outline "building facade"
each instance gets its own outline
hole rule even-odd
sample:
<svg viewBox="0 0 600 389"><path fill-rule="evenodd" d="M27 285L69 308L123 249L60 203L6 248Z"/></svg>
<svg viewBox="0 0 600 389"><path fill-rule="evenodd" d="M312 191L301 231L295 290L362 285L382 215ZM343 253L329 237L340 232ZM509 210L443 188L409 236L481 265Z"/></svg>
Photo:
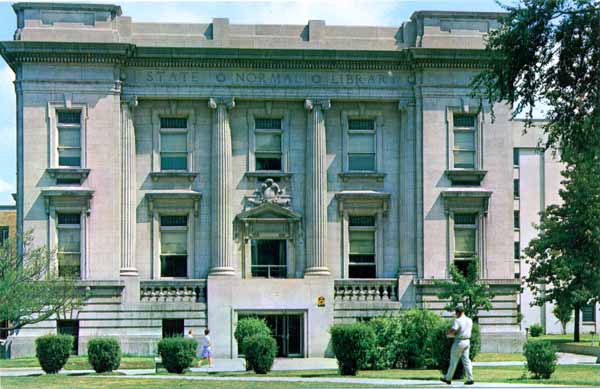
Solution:
<svg viewBox="0 0 600 389"><path fill-rule="evenodd" d="M513 241L513 151L516 135L508 107L497 104L493 123L488 105L470 96L470 81L484 65L484 34L497 26L497 13L417 12L398 27L333 27L314 19L306 25L237 25L218 18L207 24L136 23L114 5L21 3L13 5L19 21L14 41L0 43L3 56L16 73L17 117L17 231L33 230L35 242L58 250L54 265L61 274L78 277L90 296L87 305L67 318L39 323L11 336L11 356L32 355L35 336L54 331L76 334L79 352L85 352L87 338L99 335L117 335L125 353L153 353L160 337L210 327L217 357L236 357L238 348L232 335L239 319L250 314L265 317L277 337L280 356L329 356L329 326L420 306L444 312L432 280L447 278L452 262L461 269L478 260L480 274L497 294L492 311L481 313L484 351L518 351L524 337L518 319L519 280L514 278Z"/></svg>

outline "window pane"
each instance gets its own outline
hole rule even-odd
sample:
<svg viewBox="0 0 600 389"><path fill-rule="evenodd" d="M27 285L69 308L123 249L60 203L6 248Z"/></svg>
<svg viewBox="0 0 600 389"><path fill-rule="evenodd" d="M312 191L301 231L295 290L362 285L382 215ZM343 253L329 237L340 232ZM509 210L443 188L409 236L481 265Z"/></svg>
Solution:
<svg viewBox="0 0 600 389"><path fill-rule="evenodd" d="M465 213L467 214L460 213L456 213L454 216L454 224L457 225L475 225L477 221L477 214L473 213Z"/></svg>
<svg viewBox="0 0 600 389"><path fill-rule="evenodd" d="M62 213L57 215L57 221L59 225L79 225L80 223L81 218L79 213Z"/></svg>
<svg viewBox="0 0 600 389"><path fill-rule="evenodd" d="M280 171L281 169L281 157L265 157L257 156L256 159L256 170L260 171L265 170L271 170Z"/></svg>
<svg viewBox="0 0 600 389"><path fill-rule="evenodd" d="M161 256L161 277L187 277L187 255L172 255L170 256Z"/></svg>
<svg viewBox="0 0 600 389"><path fill-rule="evenodd" d="M61 124L80 124L81 111L58 111L57 114L58 123Z"/></svg>
<svg viewBox="0 0 600 389"><path fill-rule="evenodd" d="M59 276L64 277L80 277L80 254L63 254L59 253L57 256L58 262L58 268Z"/></svg>
<svg viewBox="0 0 600 389"><path fill-rule="evenodd" d="M166 133L162 132L161 135L161 151L166 152L187 152L187 133Z"/></svg>
<svg viewBox="0 0 600 389"><path fill-rule="evenodd" d="M161 231L161 254L187 254L187 230L183 231Z"/></svg>
<svg viewBox="0 0 600 389"><path fill-rule="evenodd" d="M474 137L474 131L454 131L454 146L456 149L469 150L475 150Z"/></svg>
<svg viewBox="0 0 600 389"><path fill-rule="evenodd" d="M187 226L187 215L165 215L161 216L160 221L161 226Z"/></svg>
<svg viewBox="0 0 600 389"><path fill-rule="evenodd" d="M60 228L58 231L58 252L80 252L80 236L81 236L79 228Z"/></svg>
<svg viewBox="0 0 600 389"><path fill-rule="evenodd" d="M469 267L472 261L468 260L461 260L457 261L454 261L454 265L457 269L460 272L465 276L467 276Z"/></svg>
<svg viewBox="0 0 600 389"><path fill-rule="evenodd" d="M514 197L518 198L520 195L520 190L519 179L514 179L513 182L513 191Z"/></svg>
<svg viewBox="0 0 600 389"><path fill-rule="evenodd" d="M349 216L349 226L375 226L375 216Z"/></svg>
<svg viewBox="0 0 600 389"><path fill-rule="evenodd" d="M466 255L475 253L476 235L476 229L455 229L455 255L460 256L460 254Z"/></svg>
<svg viewBox="0 0 600 389"><path fill-rule="evenodd" d="M350 119L348 123L349 125L349 129L352 130L374 130L375 128L375 121L371 119Z"/></svg>
<svg viewBox="0 0 600 389"><path fill-rule="evenodd" d="M58 132L59 134L59 146L76 147L80 147L80 139L81 141L80 132L80 128L60 128Z"/></svg>
<svg viewBox="0 0 600 389"><path fill-rule="evenodd" d="M454 151L454 167L459 168L474 168L474 159L475 153L472 151Z"/></svg>
<svg viewBox="0 0 600 389"><path fill-rule="evenodd" d="M582 321L586 322L590 322L595 321L595 304L587 304L582 307Z"/></svg>
<svg viewBox="0 0 600 389"><path fill-rule="evenodd" d="M350 254L374 254L374 231L350 231Z"/></svg>
<svg viewBox="0 0 600 389"><path fill-rule="evenodd" d="M376 267L372 265L349 265L349 278L376 278Z"/></svg>
<svg viewBox="0 0 600 389"><path fill-rule="evenodd" d="M258 152L281 152L281 134L257 133L255 137L255 142L256 146L255 150Z"/></svg>
<svg viewBox="0 0 600 389"><path fill-rule="evenodd" d="M188 157L187 154L167 153L161 153L161 170L187 170L187 161Z"/></svg>
<svg viewBox="0 0 600 389"><path fill-rule="evenodd" d="M475 125L475 115L455 114L453 116L453 121L454 127L474 127Z"/></svg>
<svg viewBox="0 0 600 389"><path fill-rule="evenodd" d="M513 165L515 166L519 166L519 150L518 148L514 148L513 151Z"/></svg>
<svg viewBox="0 0 600 389"><path fill-rule="evenodd" d="M520 243L521 242L518 241L514 242L514 259L520 259Z"/></svg>
<svg viewBox="0 0 600 389"><path fill-rule="evenodd" d="M518 210L514 210L514 227L515 229L519 229L520 227L520 211Z"/></svg>
<svg viewBox="0 0 600 389"><path fill-rule="evenodd" d="M68 149L64 150L59 150L59 156L58 160L59 166L72 166L79 167L81 163L81 159L80 157L81 153L81 149Z"/></svg>
<svg viewBox="0 0 600 389"><path fill-rule="evenodd" d="M255 128L258 129L281 129L281 119L267 118L256 118L255 121Z"/></svg>
<svg viewBox="0 0 600 389"><path fill-rule="evenodd" d="M371 155L349 155L349 171L375 171L375 157L372 153Z"/></svg>
<svg viewBox="0 0 600 389"><path fill-rule="evenodd" d="M349 262L352 264L374 264L375 262L375 255L373 254L366 254L362 255L358 254L352 254L350 255L349 256Z"/></svg>
<svg viewBox="0 0 600 389"><path fill-rule="evenodd" d="M374 140L375 138L373 134L349 134L349 153L375 153L375 144Z"/></svg>
<svg viewBox="0 0 600 389"><path fill-rule="evenodd" d="M161 128L168 128L173 129L177 128L182 129L187 128L187 118L161 118L160 120Z"/></svg>
<svg viewBox="0 0 600 389"><path fill-rule="evenodd" d="M252 240L251 246L252 254L252 265L286 265L286 253L285 240Z"/></svg>

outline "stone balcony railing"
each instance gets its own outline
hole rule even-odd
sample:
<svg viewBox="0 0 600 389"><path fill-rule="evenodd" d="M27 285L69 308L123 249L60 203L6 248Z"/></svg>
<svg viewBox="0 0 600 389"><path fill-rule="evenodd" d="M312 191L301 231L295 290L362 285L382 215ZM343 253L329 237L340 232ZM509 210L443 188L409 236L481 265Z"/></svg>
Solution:
<svg viewBox="0 0 600 389"><path fill-rule="evenodd" d="M334 285L335 291L334 299L340 301L398 301L398 279L344 279L342 280L336 280Z"/></svg>
<svg viewBox="0 0 600 389"><path fill-rule="evenodd" d="M206 303L206 279L184 279L182 280L150 280L140 281L140 301L145 302L187 302Z"/></svg>

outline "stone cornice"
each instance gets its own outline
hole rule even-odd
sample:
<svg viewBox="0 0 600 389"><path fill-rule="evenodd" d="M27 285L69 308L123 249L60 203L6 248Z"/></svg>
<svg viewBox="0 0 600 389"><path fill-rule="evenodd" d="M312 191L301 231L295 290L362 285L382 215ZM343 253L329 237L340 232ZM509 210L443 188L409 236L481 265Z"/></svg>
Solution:
<svg viewBox="0 0 600 389"><path fill-rule="evenodd" d="M458 68L475 69L484 67L489 60L489 54L484 50L414 48L396 51L376 51L273 49L190 48L164 48L138 47L132 44L120 43L82 43L7 41L0 43L0 53L11 67L21 63L88 63L117 64L133 67L182 67L215 69L216 68L338 70L410 70L426 68Z"/></svg>

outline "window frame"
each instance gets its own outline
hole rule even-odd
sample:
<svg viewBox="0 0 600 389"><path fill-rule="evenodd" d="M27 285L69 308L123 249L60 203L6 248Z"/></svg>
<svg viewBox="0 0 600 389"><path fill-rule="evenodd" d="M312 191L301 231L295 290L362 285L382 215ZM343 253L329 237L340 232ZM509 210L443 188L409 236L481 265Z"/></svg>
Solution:
<svg viewBox="0 0 600 389"><path fill-rule="evenodd" d="M483 167L483 114L480 107L468 107L447 107L446 116L446 120L448 144L448 151L447 156L448 170L455 171L472 171L481 170ZM455 131L473 131L474 141L474 163L473 167L466 168L462 167L455 167L454 151L472 151L470 150L455 149ZM471 127L454 127L454 115L469 115L474 116L474 127L470 130Z"/></svg>
<svg viewBox="0 0 600 389"><path fill-rule="evenodd" d="M88 105L84 103L73 103L68 100L62 103L52 102L48 103L47 112L49 141L48 144L48 167L54 169L85 169L87 166L87 141L88 111ZM79 166L63 166L59 165L59 132L58 111L80 111L80 162ZM70 127L72 125L66 125Z"/></svg>
<svg viewBox="0 0 600 389"><path fill-rule="evenodd" d="M289 109L273 108L271 102L266 102L263 109L255 108L247 110L248 145L247 154L247 172L256 173L288 173L290 170L290 128L290 121L291 115ZM256 119L281 119L281 127L279 130L259 129L259 132L270 133L281 133L281 170L257 170L256 165Z"/></svg>
<svg viewBox="0 0 600 389"><path fill-rule="evenodd" d="M80 213L80 274L78 279L83 280L88 278L89 274L89 270L87 267L87 251L88 247L87 234L87 210L82 208L81 206L67 205L54 205L50 207L49 214L50 247L58 253L58 242L59 228L69 228L67 227L59 227L58 218L58 214L73 213ZM58 255L56 255L51 264L52 267L57 275L59 270L59 262Z"/></svg>
<svg viewBox="0 0 600 389"><path fill-rule="evenodd" d="M190 278L188 269L190 260L189 254L190 240L190 217L188 213L184 212L161 212L159 215L159 260L160 266L158 270L161 279L185 279ZM171 253L166 254L162 252L162 233L165 231L170 231L181 232L185 231L186 235L186 272L185 276L162 276L162 265L163 257L172 256L182 256L181 254ZM161 220L163 216L186 216L186 226L163 226Z"/></svg>
<svg viewBox="0 0 600 389"><path fill-rule="evenodd" d="M161 108L156 108L152 110L153 142L152 162L151 173L189 173L194 172L194 163L195 159L194 154L196 133L195 128L197 127L194 109L188 108L181 108L177 102L170 102L169 107ZM163 170L161 164L161 133L183 133L186 132L187 145L186 149L187 157L187 165L186 169L167 169ZM161 126L161 118L187 118L186 129L179 128L173 129L167 128L163 129Z"/></svg>
<svg viewBox="0 0 600 389"><path fill-rule="evenodd" d="M342 173L363 173L367 174L372 173L381 173L383 170L384 153L383 140L384 124L383 113L378 110L367 110L360 106L358 110L345 110L341 111L342 136ZM373 133L374 139L374 170L351 170L349 160L351 154L349 151L350 137L352 133L361 134ZM350 130L349 126L351 120L374 120L374 130Z"/></svg>
<svg viewBox="0 0 600 389"><path fill-rule="evenodd" d="M154 255L152 270L152 279L168 280L187 279L193 278L194 270L193 266L194 250L194 233L195 214L194 209L175 207L154 209L153 214L153 227L154 232L153 237L154 245L153 249ZM162 276L161 272L162 258L163 256L161 248L162 242L161 233L164 228L172 229L169 227L163 227L160 220L162 216L183 216L187 216L187 227L176 227L181 229L185 228L187 231L187 249L186 276L180 277L166 276Z"/></svg>
<svg viewBox="0 0 600 389"><path fill-rule="evenodd" d="M82 244L84 236L81 230L82 228L82 212L66 212L62 211L56 213L56 221L57 247L57 264L59 272L58 274L60 275L60 262L59 255L73 255L77 254L79 257L80 266L79 269L79 278L81 278L81 272L82 268L81 264L82 248ZM60 247L58 245L60 238L59 238L61 230L79 230L80 242L79 252L71 251L60 251ZM60 224L60 215L63 214L79 214L79 224Z"/></svg>
<svg viewBox="0 0 600 389"><path fill-rule="evenodd" d="M290 243L289 239L262 238L258 239L253 239L249 240L250 252L250 268L249 274L250 278L267 279L286 279L290 278L290 266L289 249ZM284 241L285 257L286 261L285 265L257 265L253 264L252 247L252 241L265 241L267 240L280 241ZM262 277L254 276L252 271L254 266L269 266L268 273L270 273L270 267L272 266L285 268L285 277L272 277L268 276L266 277Z"/></svg>
<svg viewBox="0 0 600 389"><path fill-rule="evenodd" d="M4 244L9 238L10 240L10 227L8 226L0 226L0 246Z"/></svg>
<svg viewBox="0 0 600 389"><path fill-rule="evenodd" d="M450 211L448 216L449 232L448 236L449 240L449 262L447 268L447 276L450 276L449 265L458 262L470 262L477 258L479 261L479 275L482 276L485 270L482 265L485 263L484 256L484 224L484 215L482 211L472 208L457 208ZM470 214L475 215L475 224L461 224L460 229L475 229L475 250L472 256L468 257L456 257L456 231L457 227L456 220L456 214Z"/></svg>
<svg viewBox="0 0 600 389"><path fill-rule="evenodd" d="M346 279L350 279L350 233L352 230L359 231L364 227L351 227L349 221L351 216L373 216L375 219L374 226L369 228L370 231L374 231L374 253L375 279L379 278L383 278L383 264L384 252L383 239L384 235L383 210L364 209L354 208L344 209L342 215L342 233L343 243L342 241L343 250L342 254L343 258L343 265L341 278Z"/></svg>
<svg viewBox="0 0 600 389"><path fill-rule="evenodd" d="M361 263L352 263L351 258L351 232L373 232L373 243L374 247L373 254L373 261L372 265L375 269L374 273L376 279L378 272L378 265L377 267L378 257L377 253L378 251L378 214L359 214L352 212L347 215L348 219L348 264L347 269L348 279L360 279L358 278L350 278L350 268L354 265L358 265ZM372 226L350 226L350 218L356 216L366 216L374 218L374 222Z"/></svg>

